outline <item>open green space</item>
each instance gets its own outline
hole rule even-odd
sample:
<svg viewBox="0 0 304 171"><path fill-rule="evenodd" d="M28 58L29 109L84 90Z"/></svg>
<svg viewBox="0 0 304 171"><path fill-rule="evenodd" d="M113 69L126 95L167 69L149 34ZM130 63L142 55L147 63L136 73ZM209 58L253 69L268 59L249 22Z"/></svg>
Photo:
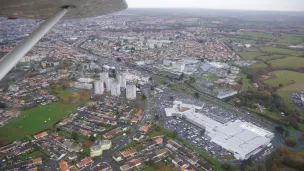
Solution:
<svg viewBox="0 0 304 171"><path fill-rule="evenodd" d="M260 62L258 63L254 63L256 64L250 65L247 67L250 69L261 69L269 67L264 63Z"/></svg>
<svg viewBox="0 0 304 171"><path fill-rule="evenodd" d="M251 85L250 81L244 73L241 74L242 82L242 87L241 88L243 91L248 89L252 88L252 83Z"/></svg>
<svg viewBox="0 0 304 171"><path fill-rule="evenodd" d="M281 59L286 57L286 55L266 55L264 56L259 56L257 59L261 61L269 61L277 59Z"/></svg>
<svg viewBox="0 0 304 171"><path fill-rule="evenodd" d="M243 59L248 60L255 60L256 57L263 55L263 53L259 52L240 52L239 54Z"/></svg>
<svg viewBox="0 0 304 171"><path fill-rule="evenodd" d="M286 70L281 70L277 71L274 71L269 74L273 75L273 78L267 80L264 82L270 85L270 86L279 87L280 83L281 84L284 86L290 84L297 84L299 83L304 84L304 74L302 73ZM301 88L304 90L304 87ZM299 88L300 90L300 87Z"/></svg>
<svg viewBox="0 0 304 171"><path fill-rule="evenodd" d="M27 136L31 136L44 130L53 128L54 124L60 121L65 118L70 114L76 111L76 108L85 103L89 99L89 95L87 93L84 99L85 100L75 103L55 102L51 104L43 106L39 106L31 109L22 111L20 115L16 118L12 120L7 124L4 127L0 128L0 140L8 143L16 140L21 139ZM62 92L62 95L70 95L75 93L66 90L66 92Z"/></svg>
<svg viewBox="0 0 304 171"><path fill-rule="evenodd" d="M278 67L282 67L280 68L287 67L293 68L295 69L299 68L304 67L304 58L302 57L288 57L286 58L278 59L270 61L268 62L271 62L273 68Z"/></svg>
<svg viewBox="0 0 304 171"><path fill-rule="evenodd" d="M262 40L272 44L286 45L299 44L303 43L304 36L300 33L279 33L281 34L275 33L276 34L270 33L251 32L244 32L237 38L242 38L243 36L243 39L253 41L255 40L256 41Z"/></svg>
<svg viewBox="0 0 304 171"><path fill-rule="evenodd" d="M274 47L264 47L260 48L261 51L269 53L278 54L286 55L297 56L303 55L303 52L295 50L286 49Z"/></svg>

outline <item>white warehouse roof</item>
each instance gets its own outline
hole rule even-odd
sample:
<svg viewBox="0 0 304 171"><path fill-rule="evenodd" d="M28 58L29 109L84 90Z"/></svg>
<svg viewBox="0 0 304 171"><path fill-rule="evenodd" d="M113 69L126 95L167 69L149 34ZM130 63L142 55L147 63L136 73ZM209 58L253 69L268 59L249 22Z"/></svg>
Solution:
<svg viewBox="0 0 304 171"><path fill-rule="evenodd" d="M252 155L256 154L269 144L273 138L274 134L268 131L258 127L250 123L237 120L233 122L231 121L223 124L217 121L212 119L201 113L195 113L195 110L189 110L180 112L177 107L184 108L200 108L194 105L184 104L175 100L173 108L166 108L165 111L167 116L183 116L189 121L198 126L206 128L206 133L211 139L211 141L230 151L234 152L234 156L238 159L242 160L247 159Z"/></svg>

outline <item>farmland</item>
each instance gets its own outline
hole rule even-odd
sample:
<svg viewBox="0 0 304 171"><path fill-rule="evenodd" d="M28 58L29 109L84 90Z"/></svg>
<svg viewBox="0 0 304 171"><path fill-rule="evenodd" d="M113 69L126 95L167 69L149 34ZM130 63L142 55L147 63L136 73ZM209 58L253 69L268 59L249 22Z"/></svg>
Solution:
<svg viewBox="0 0 304 171"><path fill-rule="evenodd" d="M274 47L263 47L259 49L262 51L268 53L278 54L287 55L298 56L303 55L303 52L294 50L280 48Z"/></svg>
<svg viewBox="0 0 304 171"><path fill-rule="evenodd" d="M263 53L259 52L241 52L240 55L243 59L248 60L255 60L255 57L263 55Z"/></svg>
<svg viewBox="0 0 304 171"><path fill-rule="evenodd" d="M296 69L299 68L304 67L304 58L300 57L288 57L286 58L278 59L270 61L272 65L272 67L288 67Z"/></svg>
<svg viewBox="0 0 304 171"><path fill-rule="evenodd" d="M292 71L284 70L278 70L280 71L276 71L269 73L274 76L271 79L264 81L268 84L275 87L279 87L280 83L281 84L284 86L290 84L303 84L304 82L304 74L302 73Z"/></svg>

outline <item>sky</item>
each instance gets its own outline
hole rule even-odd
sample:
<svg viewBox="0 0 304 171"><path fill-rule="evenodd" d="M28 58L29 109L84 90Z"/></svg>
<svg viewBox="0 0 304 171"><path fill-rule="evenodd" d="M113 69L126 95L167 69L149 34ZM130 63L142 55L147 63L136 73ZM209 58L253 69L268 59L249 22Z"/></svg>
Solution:
<svg viewBox="0 0 304 171"><path fill-rule="evenodd" d="M284 11L304 11L304 0L125 0L128 2L129 8L195 8L218 9L228 9L245 10L249 10Z"/></svg>

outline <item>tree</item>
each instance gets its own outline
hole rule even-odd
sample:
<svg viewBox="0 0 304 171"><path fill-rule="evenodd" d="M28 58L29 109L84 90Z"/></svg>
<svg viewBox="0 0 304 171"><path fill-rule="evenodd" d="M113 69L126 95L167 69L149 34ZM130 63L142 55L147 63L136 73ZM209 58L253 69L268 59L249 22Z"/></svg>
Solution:
<svg viewBox="0 0 304 171"><path fill-rule="evenodd" d="M175 138L176 138L178 134L177 131L173 131L172 137Z"/></svg>
<svg viewBox="0 0 304 171"><path fill-rule="evenodd" d="M89 138L90 140L94 142L95 140L96 142L97 137L93 135L92 134Z"/></svg>
<svg viewBox="0 0 304 171"><path fill-rule="evenodd" d="M76 132L72 132L71 137L73 140L77 141L78 139L78 134Z"/></svg>
<svg viewBox="0 0 304 171"><path fill-rule="evenodd" d="M182 80L184 77L184 73L181 73L180 77L179 75L179 80Z"/></svg>
<svg viewBox="0 0 304 171"><path fill-rule="evenodd" d="M279 87L283 87L284 85L283 84L279 84Z"/></svg>
<svg viewBox="0 0 304 171"><path fill-rule="evenodd" d="M194 77L190 77L190 81L194 83L195 83L195 78Z"/></svg>
<svg viewBox="0 0 304 171"><path fill-rule="evenodd" d="M0 108L2 109L7 108L7 105L4 103L0 102Z"/></svg>
<svg viewBox="0 0 304 171"><path fill-rule="evenodd" d="M173 96L169 96L169 100L172 101L174 100L174 97Z"/></svg>
<svg viewBox="0 0 304 171"><path fill-rule="evenodd" d="M117 62L121 62L122 59L119 57L117 57L116 60Z"/></svg>
<svg viewBox="0 0 304 171"><path fill-rule="evenodd" d="M282 126L276 126L275 129L276 132L282 135L285 130L284 129Z"/></svg>
<svg viewBox="0 0 304 171"><path fill-rule="evenodd" d="M226 170L231 170L232 168L232 166L228 163L226 162L222 164L222 168L224 168Z"/></svg>
<svg viewBox="0 0 304 171"><path fill-rule="evenodd" d="M231 70L227 70L229 71L226 73L231 74Z"/></svg>
<svg viewBox="0 0 304 171"><path fill-rule="evenodd" d="M194 95L195 98L199 98L200 96L198 92L195 92Z"/></svg>
<svg viewBox="0 0 304 171"><path fill-rule="evenodd" d="M153 81L153 78L151 77L149 77L149 81Z"/></svg>
<svg viewBox="0 0 304 171"><path fill-rule="evenodd" d="M155 120L158 121L159 119L159 115L155 115Z"/></svg>
<svg viewBox="0 0 304 171"><path fill-rule="evenodd" d="M278 167L276 166L278 165L274 165L271 167L271 171L279 171Z"/></svg>
<svg viewBox="0 0 304 171"><path fill-rule="evenodd" d="M142 96L142 100L146 100L147 97L144 95Z"/></svg>

